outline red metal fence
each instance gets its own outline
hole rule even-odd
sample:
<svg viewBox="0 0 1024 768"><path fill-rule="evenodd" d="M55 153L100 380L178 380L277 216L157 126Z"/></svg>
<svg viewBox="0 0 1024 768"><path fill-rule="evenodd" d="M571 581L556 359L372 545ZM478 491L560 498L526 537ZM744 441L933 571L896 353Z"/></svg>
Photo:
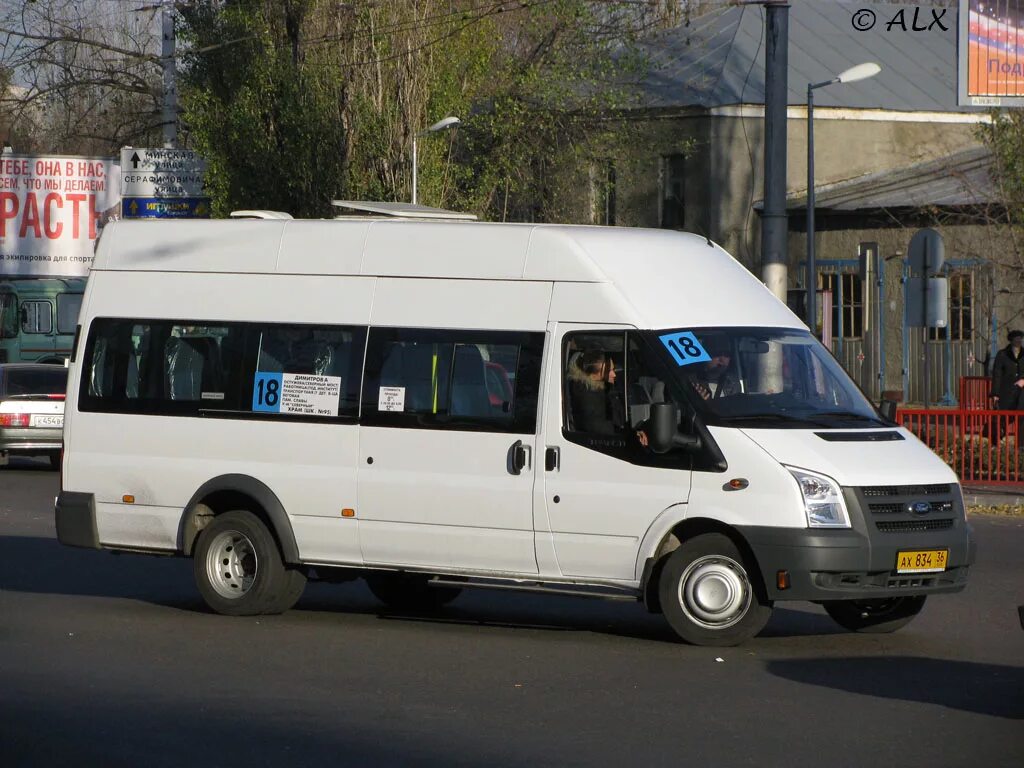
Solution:
<svg viewBox="0 0 1024 768"><path fill-rule="evenodd" d="M980 410L993 409L994 403L990 396L991 382L988 377L961 377L959 384L959 408L966 410Z"/></svg>
<svg viewBox="0 0 1024 768"><path fill-rule="evenodd" d="M899 409L896 420L912 432L953 468L963 483L1006 485L1024 483L1024 469L1019 444L1023 412L971 409Z"/></svg>
<svg viewBox="0 0 1024 768"><path fill-rule="evenodd" d="M959 384L959 407L955 409L934 409L902 408L897 411L897 421L920 439L954 469L964 483L1007 485L1024 483L1024 463L1021 450L1021 439L1024 435L1024 412L994 410L990 395L990 380L986 377L962 377Z"/></svg>

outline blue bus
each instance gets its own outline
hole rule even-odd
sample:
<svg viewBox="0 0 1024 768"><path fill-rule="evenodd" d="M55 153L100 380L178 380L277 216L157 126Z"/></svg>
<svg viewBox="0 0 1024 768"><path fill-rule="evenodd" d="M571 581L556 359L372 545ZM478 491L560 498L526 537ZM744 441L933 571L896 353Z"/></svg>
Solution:
<svg viewBox="0 0 1024 768"><path fill-rule="evenodd" d="M0 279L0 362L61 362L70 356L78 317L86 282L86 278L32 278L10 277Z"/></svg>

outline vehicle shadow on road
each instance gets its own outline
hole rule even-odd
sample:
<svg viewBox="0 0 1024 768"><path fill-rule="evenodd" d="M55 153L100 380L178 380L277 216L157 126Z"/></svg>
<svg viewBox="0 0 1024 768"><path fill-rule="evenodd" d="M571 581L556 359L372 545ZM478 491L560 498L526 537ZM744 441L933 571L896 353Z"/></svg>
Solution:
<svg viewBox="0 0 1024 768"><path fill-rule="evenodd" d="M145 556L121 556L108 552L64 546L52 538L20 536L0 536L0 591L91 596L134 599L181 610L201 610L203 605L191 579L191 562L180 558Z"/></svg>
<svg viewBox="0 0 1024 768"><path fill-rule="evenodd" d="M383 620L452 626L479 627L512 630L558 632L579 632L679 645L680 641L661 614L651 614L643 605L626 601L611 601L539 594L467 590L452 604L432 612L413 612L385 607L358 583L345 585L342 592L330 586L312 586L296 606L296 610L315 612L375 615ZM801 610L776 608L771 621L759 638L786 638L849 634L826 615Z"/></svg>
<svg viewBox="0 0 1024 768"><path fill-rule="evenodd" d="M374 616L386 621L530 631L579 632L678 645L679 641L662 616L650 613L638 603L468 589L454 604L433 612L413 612L388 608L374 598L361 580L338 585L311 582L294 610L314 613ZM194 584L190 559L115 553L63 546L53 538L0 535L0 590L27 593L76 595L130 599L186 612L209 613ZM777 638L845 634L828 616L797 610L776 608L774 617L760 637Z"/></svg>
<svg viewBox="0 0 1024 768"><path fill-rule="evenodd" d="M769 661L765 665L769 673L788 680L868 696L937 705L968 712L1012 719L1024 719L1024 667L919 657L880 656L872 657L812 658Z"/></svg>

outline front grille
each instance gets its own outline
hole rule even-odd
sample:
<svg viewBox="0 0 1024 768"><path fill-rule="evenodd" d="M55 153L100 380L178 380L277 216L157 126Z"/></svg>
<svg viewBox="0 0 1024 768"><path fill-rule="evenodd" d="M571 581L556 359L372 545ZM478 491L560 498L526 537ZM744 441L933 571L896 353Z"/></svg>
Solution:
<svg viewBox="0 0 1024 768"><path fill-rule="evenodd" d="M943 519L941 520L912 520L890 521L876 521L876 525L879 531L887 533L922 532L944 530L952 529L954 521L951 519Z"/></svg>
<svg viewBox="0 0 1024 768"><path fill-rule="evenodd" d="M869 507L870 511L874 514L899 514L906 511L904 505L897 503L887 503L885 504L870 504Z"/></svg>
<svg viewBox="0 0 1024 768"><path fill-rule="evenodd" d="M868 486L861 489L864 496L872 498L902 496L923 496L947 494L951 493L951 486L947 484L935 484L929 485L885 486Z"/></svg>
<svg viewBox="0 0 1024 768"><path fill-rule="evenodd" d="M880 504L869 504L869 509L872 514L891 515L912 512L908 504L894 503L884 503ZM954 507L952 501L936 501L931 503L930 509L922 514L935 513L948 513L953 511Z"/></svg>

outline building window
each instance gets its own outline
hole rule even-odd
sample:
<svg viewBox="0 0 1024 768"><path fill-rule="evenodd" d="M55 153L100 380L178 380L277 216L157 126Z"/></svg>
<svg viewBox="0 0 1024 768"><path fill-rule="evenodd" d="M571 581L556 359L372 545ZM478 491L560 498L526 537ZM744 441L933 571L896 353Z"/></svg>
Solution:
<svg viewBox="0 0 1024 768"><path fill-rule="evenodd" d="M681 154L673 154L662 157L661 222L661 228L679 230L684 229L685 218L684 191L685 157Z"/></svg>
<svg viewBox="0 0 1024 768"><path fill-rule="evenodd" d="M863 282L856 272L842 272L840 273L823 273L819 275L819 290L831 293L832 317L832 337L846 339L851 340L863 338L865 309Z"/></svg>
<svg viewBox="0 0 1024 768"><path fill-rule="evenodd" d="M949 322L947 328L929 328L929 339L935 341L949 339L953 341L971 341L973 337L973 272L955 272L948 275L948 300Z"/></svg>

